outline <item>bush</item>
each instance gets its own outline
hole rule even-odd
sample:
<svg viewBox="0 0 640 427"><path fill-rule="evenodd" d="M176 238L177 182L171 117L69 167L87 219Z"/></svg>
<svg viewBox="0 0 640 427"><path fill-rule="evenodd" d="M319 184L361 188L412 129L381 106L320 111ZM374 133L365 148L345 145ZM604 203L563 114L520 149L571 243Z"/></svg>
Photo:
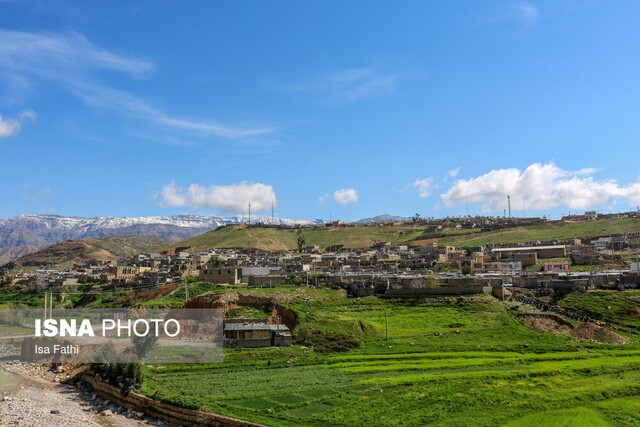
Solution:
<svg viewBox="0 0 640 427"><path fill-rule="evenodd" d="M125 396L131 392L140 388L144 380L144 376L142 372L141 364L137 363L137 358L133 355L118 353L110 342L108 345L104 346L94 354L94 363L89 365L99 379L113 386L118 387L121 393Z"/></svg>
<svg viewBox="0 0 640 427"><path fill-rule="evenodd" d="M134 334L132 338L133 347L130 351L134 353L139 359L146 357L157 345L158 337L150 333L143 336L138 336Z"/></svg>

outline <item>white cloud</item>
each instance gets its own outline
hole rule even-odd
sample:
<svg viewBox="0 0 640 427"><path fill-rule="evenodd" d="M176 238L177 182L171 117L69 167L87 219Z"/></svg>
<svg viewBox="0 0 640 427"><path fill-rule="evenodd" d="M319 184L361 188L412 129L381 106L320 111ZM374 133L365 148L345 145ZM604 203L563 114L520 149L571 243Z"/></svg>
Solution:
<svg viewBox="0 0 640 427"><path fill-rule="evenodd" d="M320 201L318 202L323 202L325 200L329 197L329 194L327 193L324 194L319 196L318 200Z"/></svg>
<svg viewBox="0 0 640 427"><path fill-rule="evenodd" d="M268 84L268 86L279 90L291 92L326 92L343 101L353 102L364 98L390 94L395 92L397 86L398 74L394 73L384 73L371 68L359 68L357 69L349 69L325 76L311 82L301 84L283 85Z"/></svg>
<svg viewBox="0 0 640 427"><path fill-rule="evenodd" d="M460 171L460 167L457 167L457 168L447 171L446 176L447 177L455 178L459 173Z"/></svg>
<svg viewBox="0 0 640 427"><path fill-rule="evenodd" d="M418 191L421 198L428 197L431 193L433 186L433 178L425 178L421 179L418 179L411 185L419 190Z"/></svg>
<svg viewBox="0 0 640 427"><path fill-rule="evenodd" d="M41 190L29 189L33 186L29 183L23 185L24 192L22 198L26 200L51 200L54 194L52 189L47 187Z"/></svg>
<svg viewBox="0 0 640 427"><path fill-rule="evenodd" d="M3 42L0 46L0 64L7 69L18 71L36 72L42 75L54 73L59 73L64 70L97 69L106 69L135 74L142 74L152 69L152 64L147 61L125 57L97 47L80 34L72 33L67 35L53 34L41 34L13 31L0 29L0 38Z"/></svg>
<svg viewBox="0 0 640 427"><path fill-rule="evenodd" d="M355 189L341 189L334 192L334 199L337 203L345 205L351 203L358 202L358 197L357 193Z"/></svg>
<svg viewBox="0 0 640 427"><path fill-rule="evenodd" d="M486 212L502 211L506 206L506 196L510 195L513 201L525 197L527 209L542 209L563 206L572 209L583 209L604 204L619 198L627 198L635 203L640 202L640 182L625 187L618 185L614 179L598 181L591 176L596 170L591 168L574 171L563 170L552 163L544 164L534 163L522 171L515 168L493 170L481 176L466 180L459 180L445 193L440 196L449 207L466 201L473 203L483 203L482 209ZM512 203L512 209L519 209L520 203Z"/></svg>
<svg viewBox="0 0 640 427"><path fill-rule="evenodd" d="M209 209L217 209L224 213L238 213L248 210L248 203L251 203L251 211L262 212L268 211L276 200L276 195L273 186L245 181L240 183L228 185L212 185L207 187L196 184L192 184L185 190L172 181L167 185L163 186L162 191L154 198L160 198L159 204L164 207L190 207L194 209L204 208Z"/></svg>
<svg viewBox="0 0 640 427"><path fill-rule="evenodd" d="M31 110L24 110L15 117L13 118L6 119L0 116L0 138L8 137L16 134L19 132L22 125L27 119L34 120L37 116L35 112Z"/></svg>
<svg viewBox="0 0 640 427"><path fill-rule="evenodd" d="M131 118L142 120L151 125L159 125L163 129L183 132L188 131L201 136L216 136L231 139L261 135L273 132L275 128L268 126L251 124L239 126L230 126L211 119L198 119L179 117L168 114L144 100L128 92L105 86L99 83L96 74L102 71L116 71L139 77L147 75L153 68L153 64L149 61L108 51L97 46L78 33L60 34L43 34L13 31L0 29L0 71L3 71L5 83L15 92L30 86L28 80L40 80L54 83L81 99L88 105L112 110ZM19 86L11 82L20 82Z"/></svg>
<svg viewBox="0 0 640 427"><path fill-rule="evenodd" d="M540 16L538 9L534 6L530 4L522 3L519 3L511 5L511 9L514 13L514 17L520 19L524 21L530 21L536 19Z"/></svg>

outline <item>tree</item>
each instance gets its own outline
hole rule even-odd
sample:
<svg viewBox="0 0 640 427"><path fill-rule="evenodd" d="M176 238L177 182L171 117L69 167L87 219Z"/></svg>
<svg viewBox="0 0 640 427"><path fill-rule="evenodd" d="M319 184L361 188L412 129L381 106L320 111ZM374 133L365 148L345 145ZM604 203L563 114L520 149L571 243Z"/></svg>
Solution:
<svg viewBox="0 0 640 427"><path fill-rule="evenodd" d="M297 244L299 253L301 253L304 246L305 246L306 242L305 236L301 234L297 239Z"/></svg>
<svg viewBox="0 0 640 427"><path fill-rule="evenodd" d="M154 334L149 333L149 334L141 336L135 334L131 337L133 345L132 351L137 357L141 359L147 356L157 345L158 337Z"/></svg>
<svg viewBox="0 0 640 427"><path fill-rule="evenodd" d="M439 285L439 283L437 279L432 275L428 276L427 276L425 280L425 287L428 288L437 288Z"/></svg>
<svg viewBox="0 0 640 427"><path fill-rule="evenodd" d="M211 257L207 262L207 266L215 268L220 267L222 264L222 260L218 257Z"/></svg>
<svg viewBox="0 0 640 427"><path fill-rule="evenodd" d="M414 223L420 220L421 218L419 213L416 213L412 218L412 220Z"/></svg>

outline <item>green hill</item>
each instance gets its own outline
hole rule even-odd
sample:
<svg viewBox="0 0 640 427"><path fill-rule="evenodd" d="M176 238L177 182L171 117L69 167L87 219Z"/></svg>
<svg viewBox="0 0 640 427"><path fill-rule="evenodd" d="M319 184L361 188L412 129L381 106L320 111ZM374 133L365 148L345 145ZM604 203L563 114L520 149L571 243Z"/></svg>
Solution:
<svg viewBox="0 0 640 427"><path fill-rule="evenodd" d="M130 236L117 236L98 238L88 238L64 241L38 251L23 256L5 265L6 268L66 268L70 267L76 262L84 262L97 259L114 260L124 256L128 256L143 252L151 252L167 244L169 240L153 237L134 235Z"/></svg>
<svg viewBox="0 0 640 427"><path fill-rule="evenodd" d="M454 236L440 239L441 244L460 246L471 246L495 243L514 243L534 241L547 241L576 238L590 238L606 236L640 230L640 219L624 218L626 219L609 219L568 223L549 224L540 226L518 227L489 232Z"/></svg>
<svg viewBox="0 0 640 427"><path fill-rule="evenodd" d="M219 248L250 248L266 250L297 250L297 240L300 235L304 236L306 246L316 245L323 248L335 245L342 245L346 248L358 249L367 247L379 241L396 243L406 242L415 247L430 242L458 246L470 246L494 243L513 243L535 241L549 241L573 238L589 238L640 230L640 219L606 219L594 221L571 223L556 223L538 226L508 228L489 232L482 232L478 229L453 229L435 233L426 233L424 224L408 222L391 225L376 224L352 227L320 227L300 230L269 228L249 228L243 225L228 226L166 246L163 250L179 247L189 247L191 252Z"/></svg>
<svg viewBox="0 0 640 427"><path fill-rule="evenodd" d="M268 228L249 228L243 225L237 225L220 228L195 237L171 244L164 249L179 247L191 247L190 251L196 251L217 248L252 248L266 250L297 250L297 240L300 235L304 236L306 246L316 245L322 248L334 245L342 245L347 248L363 248L369 246L378 241L403 242L416 238L423 234L422 226L411 223L405 223L401 225L387 226L333 227L321 227L301 230Z"/></svg>

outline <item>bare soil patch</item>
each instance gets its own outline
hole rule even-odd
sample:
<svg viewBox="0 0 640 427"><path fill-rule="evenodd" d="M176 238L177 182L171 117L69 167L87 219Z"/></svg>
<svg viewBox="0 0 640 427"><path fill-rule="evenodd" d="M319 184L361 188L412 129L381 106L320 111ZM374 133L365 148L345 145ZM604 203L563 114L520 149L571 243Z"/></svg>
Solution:
<svg viewBox="0 0 640 427"><path fill-rule="evenodd" d="M628 318L635 319L639 317L640 317L640 307L633 307L625 313L625 316Z"/></svg>
<svg viewBox="0 0 640 427"><path fill-rule="evenodd" d="M586 340L599 343L614 344L622 344L627 343L629 339L607 329L589 322L580 325L572 330L571 334L574 338Z"/></svg>
<svg viewBox="0 0 640 427"><path fill-rule="evenodd" d="M554 315L540 314L530 314L521 317L523 325L537 332L549 332L555 334L560 334L569 332L572 328L571 324L559 317Z"/></svg>

